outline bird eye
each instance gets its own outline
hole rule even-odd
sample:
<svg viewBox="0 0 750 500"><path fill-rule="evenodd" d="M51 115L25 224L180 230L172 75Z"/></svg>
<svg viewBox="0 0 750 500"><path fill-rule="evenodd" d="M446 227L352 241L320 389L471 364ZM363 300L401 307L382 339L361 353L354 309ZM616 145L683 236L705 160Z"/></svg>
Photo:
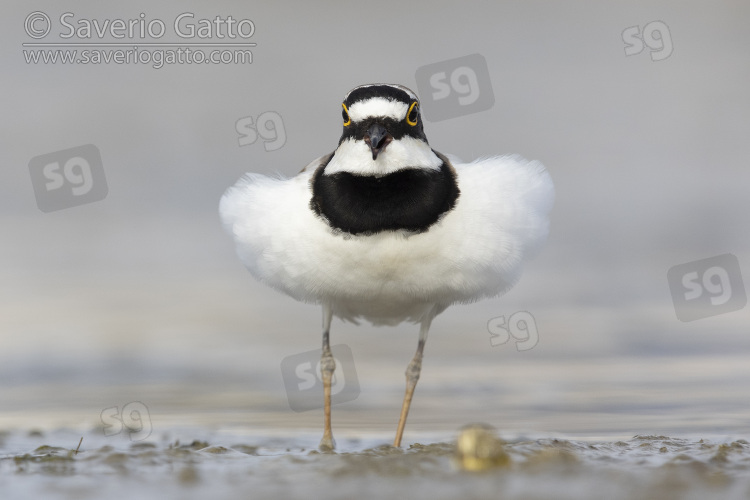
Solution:
<svg viewBox="0 0 750 500"><path fill-rule="evenodd" d="M419 112L418 104L415 100L411 105L407 114L406 120L409 125L414 126L417 124Z"/></svg>
<svg viewBox="0 0 750 500"><path fill-rule="evenodd" d="M345 104L343 103L342 102L343 111L342 109L343 126L347 126L351 124L351 119L349 115L348 110Z"/></svg>

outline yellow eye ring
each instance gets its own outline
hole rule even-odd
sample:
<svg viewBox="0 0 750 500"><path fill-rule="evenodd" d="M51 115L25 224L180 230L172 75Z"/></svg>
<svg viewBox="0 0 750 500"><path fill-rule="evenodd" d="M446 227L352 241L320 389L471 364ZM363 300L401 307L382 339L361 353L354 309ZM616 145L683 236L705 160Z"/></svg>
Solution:
<svg viewBox="0 0 750 500"><path fill-rule="evenodd" d="M410 126L414 126L416 125L418 120L417 117L418 115L415 114L415 117L413 121L409 119L409 117L417 105L417 101L416 101L411 104L411 105L406 115L406 121Z"/></svg>
<svg viewBox="0 0 750 500"><path fill-rule="evenodd" d="M351 123L351 119L349 115L348 109L344 103L342 103L343 111L342 113L344 121L343 125L348 127Z"/></svg>

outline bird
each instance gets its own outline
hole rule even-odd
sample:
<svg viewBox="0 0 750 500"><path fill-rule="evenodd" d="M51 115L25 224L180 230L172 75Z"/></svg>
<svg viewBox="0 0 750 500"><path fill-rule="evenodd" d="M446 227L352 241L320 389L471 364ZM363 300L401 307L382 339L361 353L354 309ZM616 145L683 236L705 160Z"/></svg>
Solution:
<svg viewBox="0 0 750 500"><path fill-rule="evenodd" d="M465 164L432 148L425 135L419 99L411 89L399 84L372 83L358 86L349 91L341 104L342 134L335 150L314 160L293 177L247 173L223 194L219 208L222 225L233 238L239 258L255 278L301 302L320 304L323 320L320 372L324 391L324 432L318 449L332 451L335 447L331 425L331 380L336 367L329 343L332 318L358 323L363 319L376 326L410 323L420 326L416 352L406 369L406 387L393 446L400 447L415 388L420 377L425 344L433 319L452 304L470 303L506 293L518 280L525 261L538 252L548 235L554 188L550 175L542 163L514 155L487 156ZM464 128L462 133L492 136L493 130L468 131Z"/></svg>

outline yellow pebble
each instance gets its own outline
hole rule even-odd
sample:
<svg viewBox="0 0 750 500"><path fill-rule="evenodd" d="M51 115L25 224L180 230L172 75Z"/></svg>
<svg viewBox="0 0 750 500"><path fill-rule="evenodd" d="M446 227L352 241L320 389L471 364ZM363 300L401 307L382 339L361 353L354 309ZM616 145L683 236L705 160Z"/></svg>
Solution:
<svg viewBox="0 0 750 500"><path fill-rule="evenodd" d="M455 462L461 469L469 471L483 471L495 468L508 466L511 460L504 448L504 442L497 436L494 428L486 424L473 424L462 428L456 442L456 449Z"/></svg>

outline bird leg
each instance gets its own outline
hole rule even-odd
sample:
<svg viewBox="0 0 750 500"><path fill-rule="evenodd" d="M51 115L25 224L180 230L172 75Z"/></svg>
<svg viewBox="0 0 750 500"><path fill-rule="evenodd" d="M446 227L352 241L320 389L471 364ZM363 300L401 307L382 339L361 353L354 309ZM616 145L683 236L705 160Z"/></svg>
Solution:
<svg viewBox="0 0 750 500"><path fill-rule="evenodd" d="M422 321L417 349L414 357L408 365L405 373L406 377L406 389L396 434L393 446L400 447L403 434L411 402L415 388L420 376L424 346L425 346L428 331L434 314L431 314L429 317Z"/></svg>
<svg viewBox="0 0 750 500"><path fill-rule="evenodd" d="M324 329L323 333L322 352L320 366L322 378L324 386L324 434L319 445L320 451L332 451L335 447L331 426L331 387L332 377L336 367L334 358L331 352L329 342L329 333L332 316L331 307L323 306L323 325Z"/></svg>

